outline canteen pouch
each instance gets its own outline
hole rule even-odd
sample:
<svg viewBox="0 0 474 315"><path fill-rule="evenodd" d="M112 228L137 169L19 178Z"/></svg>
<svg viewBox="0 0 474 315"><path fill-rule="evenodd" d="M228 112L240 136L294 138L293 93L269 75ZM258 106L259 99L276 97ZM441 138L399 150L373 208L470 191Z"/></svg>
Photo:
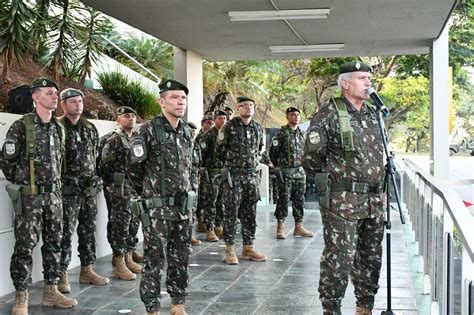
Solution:
<svg viewBox="0 0 474 315"><path fill-rule="evenodd" d="M323 209L330 209L330 182L329 173L316 173L315 176L315 187L319 197L319 204L322 210Z"/></svg>
<svg viewBox="0 0 474 315"><path fill-rule="evenodd" d="M22 214L21 191L22 187L21 185L17 185L9 182L6 186L6 190L12 202L14 209L16 215L22 215Z"/></svg>
<svg viewBox="0 0 474 315"><path fill-rule="evenodd" d="M123 173L114 173L113 175L113 179L114 193L115 195L120 197L124 197L124 192L125 174Z"/></svg>
<svg viewBox="0 0 474 315"><path fill-rule="evenodd" d="M180 211L181 214L184 215L188 215L191 210L195 207L195 205L197 198L197 193L193 191L189 191L184 194L184 199L181 206Z"/></svg>
<svg viewBox="0 0 474 315"><path fill-rule="evenodd" d="M151 221L148 213L143 205L143 204L141 199L131 199L130 204L131 209L134 214L139 217L142 223L144 228L146 228L151 225Z"/></svg>

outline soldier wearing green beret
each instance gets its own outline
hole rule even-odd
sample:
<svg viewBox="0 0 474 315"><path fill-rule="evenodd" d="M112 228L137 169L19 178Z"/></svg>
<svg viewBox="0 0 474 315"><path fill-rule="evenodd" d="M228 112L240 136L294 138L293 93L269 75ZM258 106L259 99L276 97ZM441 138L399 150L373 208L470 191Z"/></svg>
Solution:
<svg viewBox="0 0 474 315"><path fill-rule="evenodd" d="M338 82L342 97L332 99L313 117L307 134L302 162L307 174L315 175L316 188L318 192L323 228L325 246L321 255L319 288L320 298L325 314L341 314L341 302L347 287L349 274L355 289L356 305L356 314L370 314L374 306L374 298L378 289L382 255L382 243L384 231L384 194L381 188L383 184L384 174L383 146L375 110L366 101L369 96L368 90L371 86L370 75L371 70L370 66L358 61L341 64Z"/></svg>
<svg viewBox="0 0 474 315"><path fill-rule="evenodd" d="M11 260L10 272L16 292L15 302L12 309L12 314L28 314L28 289L32 282L31 274L34 248L38 243L41 236L43 241L42 251L44 286L42 305L63 308L71 308L78 304L75 299L66 297L59 291L57 286L60 275L60 264L62 225L62 212L61 176L64 147L64 131L62 126L53 115L53 111L57 108L58 98L58 87L56 83L44 77L34 79L30 86L33 100L35 104L35 109L12 124L7 133L2 152L4 161L2 169L5 176L9 182L6 187L15 209L14 225L15 233L15 241L14 250Z"/></svg>
<svg viewBox="0 0 474 315"><path fill-rule="evenodd" d="M102 181L97 174L96 161L99 141L97 128L88 120L82 116L84 105L83 101L84 95L79 89L67 88L60 92L60 104L65 115L59 119L66 131L66 139L65 154L63 166L64 172L62 179L63 205L63 237L61 243L61 276L57 288L63 293L69 293L71 288L67 271L71 260L72 248L72 240L77 224L78 248L81 266L79 282L84 284L105 285L110 282L108 278L99 275L91 268L96 259L96 216L98 209L97 196L102 187Z"/></svg>
<svg viewBox="0 0 474 315"><path fill-rule="evenodd" d="M118 128L111 133L106 139L102 147L99 165L99 170L105 185L104 192L108 210L107 238L112 248L113 254L114 276L119 279L124 280L136 280L136 273L141 273L142 269L141 265L137 263L141 261L142 257L136 253L137 239L137 235L139 227L139 217L131 211L130 204L130 198L136 198L137 194L136 190L130 182L127 175L130 162L130 140L133 134L136 123L136 111L130 107L122 106L117 109L117 122Z"/></svg>
<svg viewBox="0 0 474 315"><path fill-rule="evenodd" d="M131 164L129 176L135 187L142 187L140 200L133 203L140 209L144 239L144 258L143 272L139 290L141 298L148 314L159 314L161 307L161 276L166 275L166 288L171 300L171 314L181 315L186 314L184 307L189 279L189 250L191 238L191 222L193 215L192 211L196 197L192 189L190 180L192 167L193 141L188 125L182 119L186 112L188 88L183 84L174 80L166 80L159 85L160 93L158 101L162 109L162 113L143 123L134 134L130 143ZM163 269L167 261L167 270Z"/></svg>

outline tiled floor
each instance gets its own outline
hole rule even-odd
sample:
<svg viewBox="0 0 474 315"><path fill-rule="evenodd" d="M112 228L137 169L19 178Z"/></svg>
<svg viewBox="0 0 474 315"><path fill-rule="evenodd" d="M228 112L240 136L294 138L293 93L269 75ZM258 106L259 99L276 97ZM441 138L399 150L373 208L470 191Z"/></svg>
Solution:
<svg viewBox="0 0 474 315"><path fill-rule="evenodd" d="M287 220L286 226L287 238L283 240L275 240L276 222L273 216L274 206L263 206L258 208L258 227L255 245L257 250L268 255L268 261L259 263L240 260L239 265L229 266L223 263L224 242L214 243L204 242L195 248L191 256L189 295L187 299L187 310L189 314L269 314L322 314L321 306L317 290L319 275L319 260L323 245L320 214L318 210L306 210L304 226L316 233L314 238L294 238L292 232L294 225L291 219ZM72 282L72 295L79 301L79 306L71 310L60 310L41 307L42 283L36 283L30 290L30 314L146 314L138 293L139 281L119 281L113 278L108 286L100 287L78 284L79 268L70 271L70 278ZM397 314L416 314L415 296L411 283L410 268L401 226L396 212L392 211L392 310ZM387 308L386 261L384 257L382 275L379 292L376 298L374 314L378 314ZM354 314L355 302L352 285L349 285L343 304L343 314ZM112 276L111 256L107 256L97 262L95 268L100 273ZM13 293L0 298L0 314L9 314L14 297ZM168 314L170 306L169 297L164 293L161 314ZM238 234L237 254L241 251L241 240ZM198 238L204 239L205 234L197 234Z"/></svg>

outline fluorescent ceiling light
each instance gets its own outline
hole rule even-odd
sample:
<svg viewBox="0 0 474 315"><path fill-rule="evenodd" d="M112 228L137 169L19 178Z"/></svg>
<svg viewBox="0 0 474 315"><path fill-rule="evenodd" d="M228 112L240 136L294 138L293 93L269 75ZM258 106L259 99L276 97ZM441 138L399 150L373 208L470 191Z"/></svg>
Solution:
<svg viewBox="0 0 474 315"><path fill-rule="evenodd" d="M269 46L271 53L283 53L304 52L314 52L335 51L344 49L344 44L342 43L338 43L340 44L329 44L307 45L297 45L275 46Z"/></svg>
<svg viewBox="0 0 474 315"><path fill-rule="evenodd" d="M228 15L232 21L254 21L277 20L284 20L307 19L317 19L328 18L330 11L329 7L324 9L309 9L291 10L287 10L255 11L229 11Z"/></svg>

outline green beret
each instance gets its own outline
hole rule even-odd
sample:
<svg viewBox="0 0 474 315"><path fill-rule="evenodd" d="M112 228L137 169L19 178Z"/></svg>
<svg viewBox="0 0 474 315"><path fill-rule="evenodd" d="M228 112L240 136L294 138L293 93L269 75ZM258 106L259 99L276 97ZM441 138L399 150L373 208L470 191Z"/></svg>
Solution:
<svg viewBox="0 0 474 315"><path fill-rule="evenodd" d="M188 95L189 91L187 87L183 84L175 80L169 79L171 80L167 80L159 84L160 93L171 90L180 90L184 91L186 95Z"/></svg>
<svg viewBox="0 0 474 315"><path fill-rule="evenodd" d="M288 107L286 110L286 114L288 114L292 112L296 112L300 113L300 110L298 108L292 107Z"/></svg>
<svg viewBox="0 0 474 315"><path fill-rule="evenodd" d="M197 128L196 124L195 124L191 122L187 122L188 125L191 129L196 130Z"/></svg>
<svg viewBox="0 0 474 315"><path fill-rule="evenodd" d="M227 113L225 111L221 110L216 110L214 113L214 117L219 116L223 116L223 115L227 116Z"/></svg>
<svg viewBox="0 0 474 315"><path fill-rule="evenodd" d="M227 106L224 108L224 111L231 111L233 114L234 111L231 107Z"/></svg>
<svg viewBox="0 0 474 315"><path fill-rule="evenodd" d="M210 115L204 115L201 120L201 122L207 121L210 120L214 120L214 117Z"/></svg>
<svg viewBox="0 0 474 315"><path fill-rule="evenodd" d="M127 113L131 113L135 114L136 117L137 115L136 111L132 108L127 106L122 106L118 108L117 109L117 115L122 115Z"/></svg>
<svg viewBox="0 0 474 315"><path fill-rule="evenodd" d="M58 85L53 81L47 78L43 77L39 77L35 79L30 83L30 89L34 89L44 87L54 87L57 89L58 89Z"/></svg>
<svg viewBox="0 0 474 315"><path fill-rule="evenodd" d="M340 67L339 72L340 74L354 72L358 71L367 72L372 72L372 68L368 65L362 62L358 61L350 61L352 62L347 62L342 64Z"/></svg>
<svg viewBox="0 0 474 315"><path fill-rule="evenodd" d="M80 96L83 98L84 98L84 96L83 92L77 89L72 88L68 88L61 91L60 96L60 100L64 100L71 97Z"/></svg>
<svg viewBox="0 0 474 315"><path fill-rule="evenodd" d="M246 101L250 101L254 103L256 102L252 99L246 96L240 96L236 98L237 103L245 102Z"/></svg>

